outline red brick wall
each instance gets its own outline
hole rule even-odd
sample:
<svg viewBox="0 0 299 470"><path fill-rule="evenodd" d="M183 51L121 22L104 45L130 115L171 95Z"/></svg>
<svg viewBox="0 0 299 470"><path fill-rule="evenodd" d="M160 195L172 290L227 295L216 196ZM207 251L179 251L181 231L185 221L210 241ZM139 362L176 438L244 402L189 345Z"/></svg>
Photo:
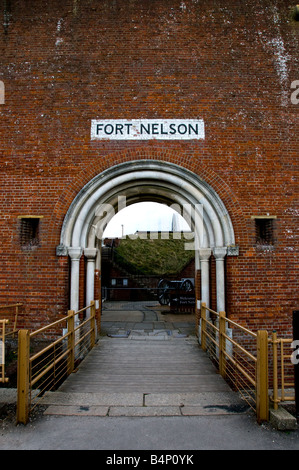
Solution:
<svg viewBox="0 0 299 470"><path fill-rule="evenodd" d="M253 0L245 5L243 1L149 0L72 2L15 0L6 3L5 21L0 32L0 79L5 85L5 104L0 104L0 155L1 159L0 204L1 256L0 303L25 302L28 325L47 321L68 308L69 270L68 259L55 256L64 217L74 197L90 179L112 165L141 158L169 161L185 167L199 175L215 189L227 207L233 223L241 255L227 259L227 312L254 328L266 327L290 332L292 310L298 307L298 269L296 257L298 250L298 138L297 134L299 106L291 102L291 83L298 78L298 22L292 21L288 1ZM90 119L166 118L204 119L206 132L205 141L185 141L103 142L90 140ZM272 252L255 248L253 215L268 214L277 216L275 231L276 244ZM44 216L40 220L39 245L28 249L20 248L20 214Z"/></svg>

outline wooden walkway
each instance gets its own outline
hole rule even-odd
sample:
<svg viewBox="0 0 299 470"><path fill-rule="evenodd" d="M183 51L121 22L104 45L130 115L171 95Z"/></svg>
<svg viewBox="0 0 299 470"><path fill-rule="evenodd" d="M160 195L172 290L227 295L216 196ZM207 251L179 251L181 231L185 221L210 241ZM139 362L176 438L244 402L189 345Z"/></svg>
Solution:
<svg viewBox="0 0 299 470"><path fill-rule="evenodd" d="M48 393L45 398L45 403L51 405L45 413L50 414L112 416L160 416L214 414L243 411L242 404L236 394L232 391L200 348L195 337L183 338L168 338L161 336L151 337L146 335L129 338L101 338L96 346L84 360L76 372L65 381L57 392Z"/></svg>
<svg viewBox="0 0 299 470"><path fill-rule="evenodd" d="M199 347L195 339L185 339L181 338L168 340L144 338L139 340L111 338L101 339L99 343L80 366L77 373L73 374L62 386L60 390L75 392L115 393L119 392L164 393L205 392L228 391L228 386Z"/></svg>

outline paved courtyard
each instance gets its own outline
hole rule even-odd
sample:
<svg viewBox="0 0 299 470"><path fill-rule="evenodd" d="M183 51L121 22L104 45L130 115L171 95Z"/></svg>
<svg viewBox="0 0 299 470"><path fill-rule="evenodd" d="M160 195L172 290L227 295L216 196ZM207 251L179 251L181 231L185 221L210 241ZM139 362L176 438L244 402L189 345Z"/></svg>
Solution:
<svg viewBox="0 0 299 470"><path fill-rule="evenodd" d="M195 335L195 314L174 313L170 312L169 307L162 306L156 301L144 301L142 302L104 302L101 321L101 335L122 335L134 331L144 332L146 334L159 331L170 334Z"/></svg>

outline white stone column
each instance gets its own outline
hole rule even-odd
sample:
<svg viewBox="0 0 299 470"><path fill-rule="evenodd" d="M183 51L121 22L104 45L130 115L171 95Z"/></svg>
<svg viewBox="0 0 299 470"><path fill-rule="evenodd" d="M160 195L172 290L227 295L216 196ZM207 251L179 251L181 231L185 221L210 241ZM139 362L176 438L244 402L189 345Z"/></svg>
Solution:
<svg viewBox="0 0 299 470"><path fill-rule="evenodd" d="M225 277L224 260L227 253L227 247L217 247L219 248L214 248L213 253L216 260L216 283L217 305L217 312L225 311Z"/></svg>
<svg viewBox="0 0 299 470"><path fill-rule="evenodd" d="M82 249L79 247L68 247L68 253L71 259L71 276L70 299L70 309L75 311L75 312L79 310L79 287L80 265L80 260L82 253Z"/></svg>
<svg viewBox="0 0 299 470"><path fill-rule="evenodd" d="M84 254L87 259L86 276L86 306L90 305L90 302L94 300L94 287L95 265L96 261L97 249L95 248L85 248L84 250ZM90 310L89 308L86 312L88 318L90 315Z"/></svg>
<svg viewBox="0 0 299 470"><path fill-rule="evenodd" d="M210 301L210 296L209 275L209 261L211 254L211 249L209 248L202 248L200 249L199 250L200 264L201 270L201 301L206 303L206 306L209 307Z"/></svg>

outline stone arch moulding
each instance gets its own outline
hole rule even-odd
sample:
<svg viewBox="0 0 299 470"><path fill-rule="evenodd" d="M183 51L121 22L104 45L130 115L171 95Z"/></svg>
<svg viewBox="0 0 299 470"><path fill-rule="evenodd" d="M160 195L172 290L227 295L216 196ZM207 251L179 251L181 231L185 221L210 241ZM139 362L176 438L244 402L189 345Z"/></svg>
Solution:
<svg viewBox="0 0 299 470"><path fill-rule="evenodd" d="M163 203L175 207L183 213L183 208L191 208L188 218L195 235L195 260L196 269L201 269L201 300L209 304L209 286L208 261L213 251L216 262L217 310L225 310L224 275L224 259L226 255L238 255L238 249L235 245L235 238L233 226L228 212L220 197L212 187L194 173L178 165L164 161L146 160L139 160L132 162L126 162L109 168L93 178L79 192L71 204L65 217L61 231L60 244L57 248L57 255L69 255L71 259L71 289L70 308L78 311L79 285L79 261L83 253L87 259L87 304L93 297L94 271L96 267L100 270L100 251L98 247L99 229L105 208L107 208L105 222L107 223L120 208L120 202L126 206L135 203L149 200ZM113 209L109 214L108 207Z"/></svg>

